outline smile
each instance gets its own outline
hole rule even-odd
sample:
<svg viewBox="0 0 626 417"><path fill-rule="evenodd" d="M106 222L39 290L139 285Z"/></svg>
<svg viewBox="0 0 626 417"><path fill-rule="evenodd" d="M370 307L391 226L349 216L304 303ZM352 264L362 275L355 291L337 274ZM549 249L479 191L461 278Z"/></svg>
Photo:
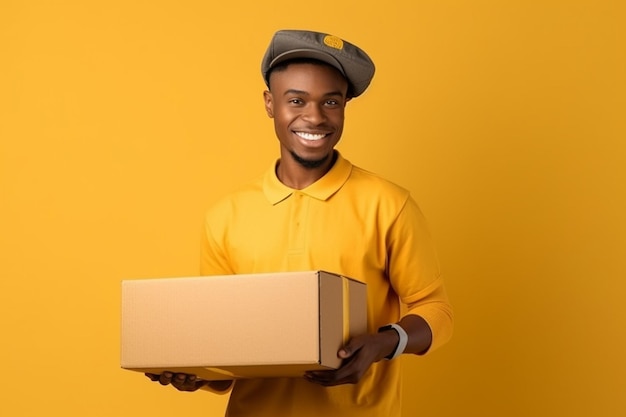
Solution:
<svg viewBox="0 0 626 417"><path fill-rule="evenodd" d="M296 131L294 133L301 138L308 141L316 141L324 138L329 134L325 133L312 133Z"/></svg>

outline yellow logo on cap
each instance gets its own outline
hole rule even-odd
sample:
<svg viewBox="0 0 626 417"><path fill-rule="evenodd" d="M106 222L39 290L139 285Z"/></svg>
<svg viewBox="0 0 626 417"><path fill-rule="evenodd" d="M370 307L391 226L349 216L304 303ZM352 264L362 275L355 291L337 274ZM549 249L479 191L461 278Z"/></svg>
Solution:
<svg viewBox="0 0 626 417"><path fill-rule="evenodd" d="M343 40L336 36L330 35L326 35L323 40L324 44L325 44L330 47L335 49L342 50L343 48Z"/></svg>

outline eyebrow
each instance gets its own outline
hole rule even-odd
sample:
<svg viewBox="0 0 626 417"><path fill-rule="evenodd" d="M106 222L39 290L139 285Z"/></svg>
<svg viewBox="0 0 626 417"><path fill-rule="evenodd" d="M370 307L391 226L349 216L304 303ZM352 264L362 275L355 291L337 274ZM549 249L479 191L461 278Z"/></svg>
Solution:
<svg viewBox="0 0 626 417"><path fill-rule="evenodd" d="M290 90L285 91L284 95L294 94L297 95L311 95L307 92L302 90L292 89L288 89ZM343 94L339 91L334 91L324 94L325 97L334 96L344 97L343 96Z"/></svg>

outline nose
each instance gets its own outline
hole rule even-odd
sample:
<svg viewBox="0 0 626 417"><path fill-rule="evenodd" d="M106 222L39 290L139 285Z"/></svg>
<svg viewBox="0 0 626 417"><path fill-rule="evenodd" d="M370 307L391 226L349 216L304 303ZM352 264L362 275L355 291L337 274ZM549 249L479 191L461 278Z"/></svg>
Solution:
<svg viewBox="0 0 626 417"><path fill-rule="evenodd" d="M326 121L326 115L323 108L319 105L315 103L311 103L306 108L303 115L303 119L312 124L313 125L320 125Z"/></svg>

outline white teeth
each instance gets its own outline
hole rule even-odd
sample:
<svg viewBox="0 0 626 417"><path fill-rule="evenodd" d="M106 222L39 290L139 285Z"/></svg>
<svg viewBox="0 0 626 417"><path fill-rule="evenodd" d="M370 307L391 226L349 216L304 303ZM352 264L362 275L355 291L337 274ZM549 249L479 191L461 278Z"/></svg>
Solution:
<svg viewBox="0 0 626 417"><path fill-rule="evenodd" d="M298 136L306 140L311 141L316 141L321 139L327 136L327 134L315 134L304 132L295 132Z"/></svg>

